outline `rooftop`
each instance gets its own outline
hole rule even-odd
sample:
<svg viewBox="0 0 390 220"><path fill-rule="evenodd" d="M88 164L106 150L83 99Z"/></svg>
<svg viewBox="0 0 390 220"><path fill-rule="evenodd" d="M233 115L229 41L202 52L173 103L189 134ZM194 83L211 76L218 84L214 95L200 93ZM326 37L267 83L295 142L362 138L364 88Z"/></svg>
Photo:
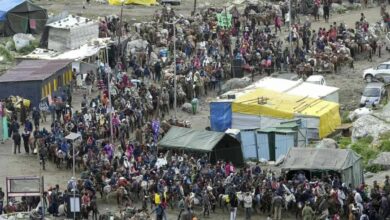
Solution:
<svg viewBox="0 0 390 220"><path fill-rule="evenodd" d="M81 17L73 15L69 15L69 16L58 21L48 24L46 25L55 28L68 29L72 29L72 28L84 26L88 24L97 23L96 21L83 17Z"/></svg>
<svg viewBox="0 0 390 220"><path fill-rule="evenodd" d="M42 81L49 77L53 74L67 66L72 61L68 60L24 60L16 66L0 76L0 83L3 82L29 81Z"/></svg>

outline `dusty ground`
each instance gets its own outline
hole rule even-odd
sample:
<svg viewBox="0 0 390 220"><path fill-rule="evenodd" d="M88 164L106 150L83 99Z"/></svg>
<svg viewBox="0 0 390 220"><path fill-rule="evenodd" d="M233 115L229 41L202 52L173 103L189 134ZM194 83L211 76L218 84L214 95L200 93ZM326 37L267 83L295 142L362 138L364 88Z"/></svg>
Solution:
<svg viewBox="0 0 390 220"><path fill-rule="evenodd" d="M58 13L64 11L68 11L69 13L76 14L96 18L100 16L113 15L120 15L120 6L113 6L106 4L101 4L94 0L92 0L89 6L82 0L38 0L34 2L36 2L42 6L48 9L49 12L54 13ZM149 7L145 6L133 5L125 5L123 12L124 20L131 21L135 19L139 21L146 21L151 19L151 15L158 9L163 6L158 5ZM194 0L182 0L181 5L177 6L175 5L170 7L174 8L177 13L185 16L190 15L194 7ZM197 9L204 7L206 5L211 5L209 6L226 4L230 1L226 0L197 0ZM84 5L87 9L82 9Z"/></svg>
<svg viewBox="0 0 390 220"><path fill-rule="evenodd" d="M66 181L70 178L72 174L69 170L63 170L56 169L54 165L50 163L47 166L47 170L41 171L36 156L22 154L14 156L12 152L12 142L8 140L0 146L0 184L5 189L5 176L37 175L35 176L44 175L46 187L56 184L65 185ZM335 86L340 88L340 101L343 109L352 109L357 106L364 83L362 79L362 70L389 59L389 53L383 51L383 58L374 57L374 62L368 62L364 57L355 63L355 70L345 67L337 74L325 75L328 85ZM92 0L92 4L85 7L88 9L82 9L83 1L67 0L41 0L35 2L47 8L49 12L56 13L66 10L73 14L78 14L90 17L96 17L114 14L119 14L120 7L104 5L98 4ZM183 119L190 120L195 128L203 128L209 125L208 114L209 110L207 100L203 98L200 104L200 113L194 116L182 112L178 109L178 117ZM154 11L162 6L147 7L137 6L126 6L124 10L124 17L129 21L134 18L138 21L150 18ZM341 15L336 15L331 17L330 22L345 22L349 27L353 26L355 21L359 19L361 11L354 11ZM193 0L183 0L182 6L173 6L182 14L187 15L193 10ZM369 22L376 22L379 18L379 8L372 8L363 10ZM328 24L321 21L311 24L317 29L320 27L328 27ZM213 219L227 219L228 213L222 214L211 215ZM75 103L79 103L83 92L78 91L74 97ZM115 209L115 205L100 204L102 212L106 208ZM174 219L177 214L168 209L168 219ZM221 4L227 1L220 0L212 1L215 4ZM198 0L199 5L205 4L206 0ZM239 219L243 219L243 213L240 211ZM257 215L256 219L265 219L265 217L258 217ZM260 78L260 75L255 78Z"/></svg>

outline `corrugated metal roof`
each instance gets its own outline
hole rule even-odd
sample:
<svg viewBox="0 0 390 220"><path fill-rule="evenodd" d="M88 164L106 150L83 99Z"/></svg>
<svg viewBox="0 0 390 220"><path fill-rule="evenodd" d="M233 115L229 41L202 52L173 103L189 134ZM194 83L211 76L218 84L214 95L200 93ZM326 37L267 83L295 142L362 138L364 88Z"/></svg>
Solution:
<svg viewBox="0 0 390 220"><path fill-rule="evenodd" d="M16 66L5 73L0 77L0 83L3 82L28 81L40 81L44 80L65 67L71 63L71 60L24 60Z"/></svg>

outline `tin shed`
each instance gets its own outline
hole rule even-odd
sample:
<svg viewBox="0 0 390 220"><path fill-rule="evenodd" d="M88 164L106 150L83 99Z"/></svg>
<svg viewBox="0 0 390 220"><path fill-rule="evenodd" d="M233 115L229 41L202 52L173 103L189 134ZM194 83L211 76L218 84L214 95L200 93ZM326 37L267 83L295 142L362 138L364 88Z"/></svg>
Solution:
<svg viewBox="0 0 390 220"><path fill-rule="evenodd" d="M38 107L41 99L50 95L55 95L60 91L62 87L70 83L72 77L71 60L24 60L1 76L0 77L0 98L4 99L12 95L16 95L31 100L33 106Z"/></svg>

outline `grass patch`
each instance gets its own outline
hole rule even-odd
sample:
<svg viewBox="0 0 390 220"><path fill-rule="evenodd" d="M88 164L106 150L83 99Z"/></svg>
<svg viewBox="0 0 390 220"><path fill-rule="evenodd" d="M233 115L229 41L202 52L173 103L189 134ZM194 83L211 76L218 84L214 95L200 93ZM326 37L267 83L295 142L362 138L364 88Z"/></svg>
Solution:
<svg viewBox="0 0 390 220"><path fill-rule="evenodd" d="M342 149L347 149L348 147L352 142L350 137L341 137L337 140L338 146Z"/></svg>
<svg viewBox="0 0 390 220"><path fill-rule="evenodd" d="M351 123L352 122L348 116L349 116L349 112L348 111L344 111L343 113L342 111L341 119L341 123L344 123L342 124L347 123Z"/></svg>
<svg viewBox="0 0 390 220"><path fill-rule="evenodd" d="M4 57L4 61L8 61L9 62L14 60L14 56L10 53L11 52L7 50L4 46L0 45L0 56Z"/></svg>
<svg viewBox="0 0 390 220"><path fill-rule="evenodd" d="M379 150L382 152L390 152L390 140L384 140L380 143L379 148Z"/></svg>
<svg viewBox="0 0 390 220"><path fill-rule="evenodd" d="M366 137L360 139L356 142L351 145L351 149L355 151L357 153L362 156L363 161L363 165L366 167L368 166L368 162L373 159L375 159L379 152L379 151L371 146L373 139L370 135Z"/></svg>
<svg viewBox="0 0 390 220"><path fill-rule="evenodd" d="M365 169L369 172L376 173L380 171L384 170L382 166L377 164L372 164L365 167Z"/></svg>

